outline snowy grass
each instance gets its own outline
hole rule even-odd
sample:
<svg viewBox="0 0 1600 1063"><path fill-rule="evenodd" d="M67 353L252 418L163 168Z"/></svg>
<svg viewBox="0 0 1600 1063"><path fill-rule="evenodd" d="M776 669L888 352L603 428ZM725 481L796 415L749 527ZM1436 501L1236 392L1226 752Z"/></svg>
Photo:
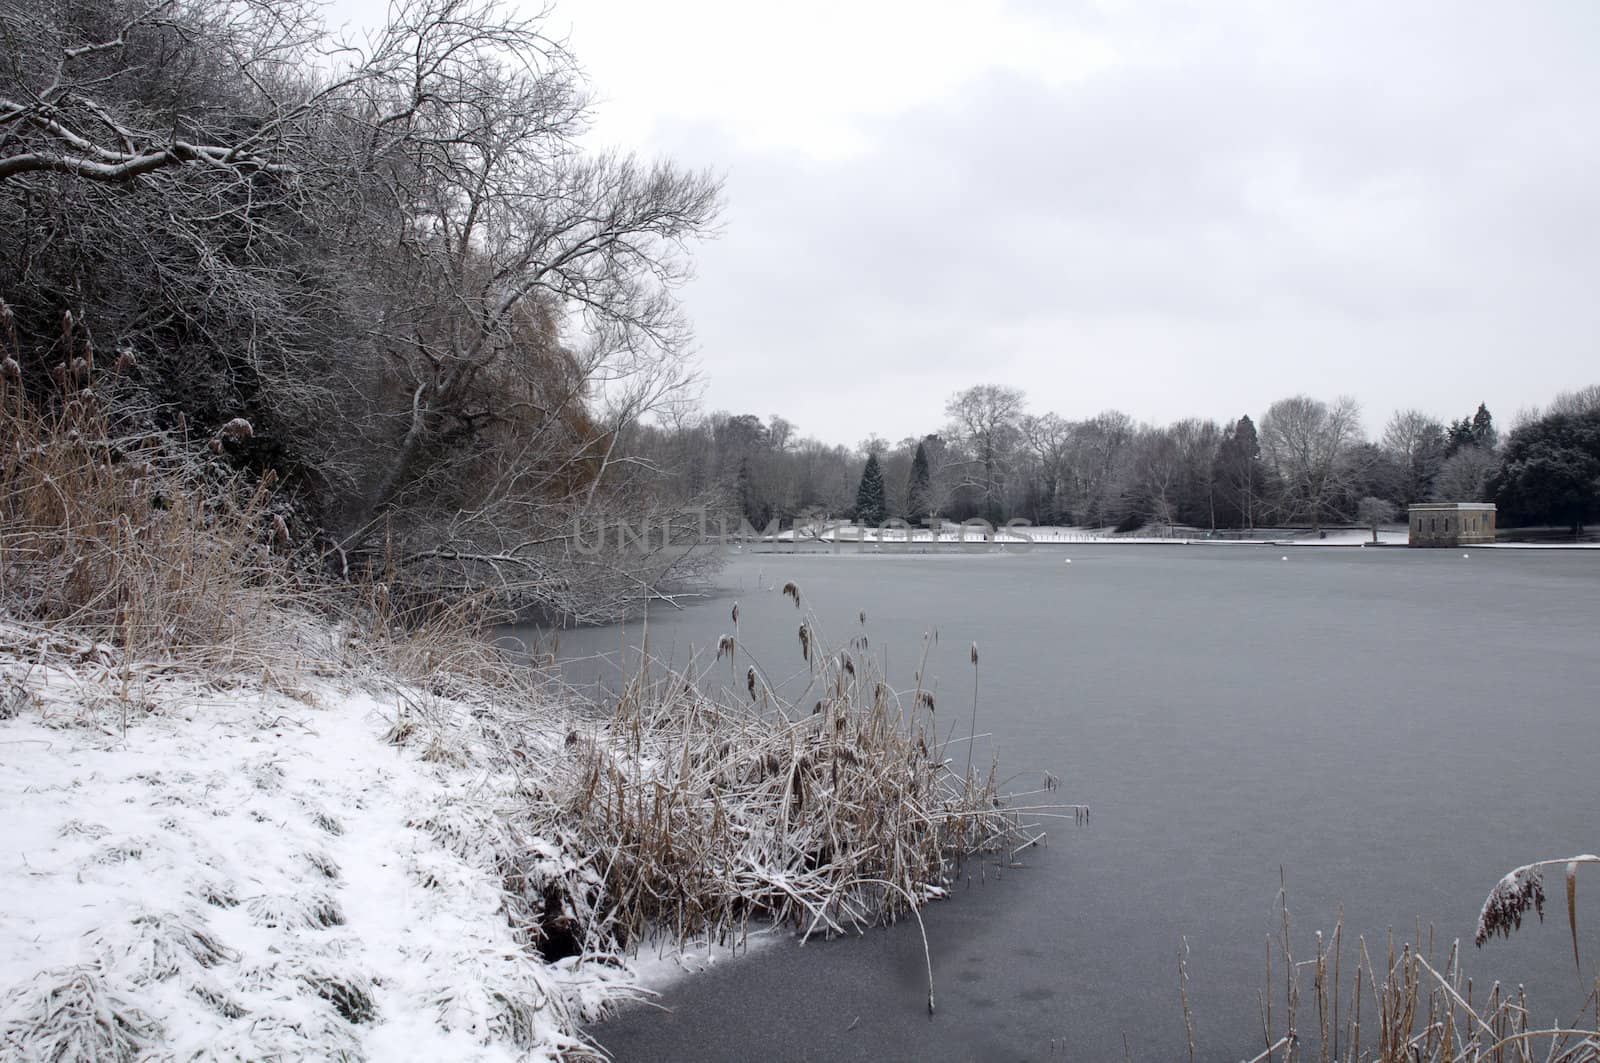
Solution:
<svg viewBox="0 0 1600 1063"><path fill-rule="evenodd" d="M162 1034L162 1028L125 999L108 989L101 970L90 966L75 967L38 973L26 984L12 990L5 998L6 1007L0 1022L0 1045L24 1059L131 1061L141 1058Z"/></svg>
<svg viewBox="0 0 1600 1063"><path fill-rule="evenodd" d="M705 675L642 673L612 712L578 700L529 663L510 660L454 625L360 638L322 634L291 682L259 674L176 667L126 656L108 668L70 630L0 621L0 683L17 709L0 724L0 742L20 754L0 761L0 801L9 813L0 922L0 1053L30 1058L216 1058L473 1059L586 1058L596 1054L579 1030L618 1002L648 995L635 972L639 947L745 945L750 930L777 921L801 933L840 933L907 916L942 893L961 859L988 851L1004 858L1034 837L1036 812L1007 806L992 773L959 772L955 753L937 740L928 692L889 690L859 635L839 649L826 648L809 614L798 613L811 685L798 703L781 701L736 643L707 668L743 668L747 697L715 697Z"/></svg>
<svg viewBox="0 0 1600 1063"><path fill-rule="evenodd" d="M411 824L440 808L470 807L491 787L509 792L516 782L429 761L384 741L399 704L373 686L320 684L315 707L254 682L209 683L185 673L146 682L141 711L125 728L115 700L88 695L117 679L70 655L23 657L0 655L0 675L25 692L25 709L0 725L0 741L19 754L0 765L0 798L9 816L0 914L0 1055L53 1059L190 1058L535 1058L584 1053L567 1001L584 995L525 948L505 913L500 879ZM39 646L38 634L5 625L8 645ZM483 1002L465 1010L448 1001L475 992ZM430 867L434 889L417 883L412 868Z"/></svg>

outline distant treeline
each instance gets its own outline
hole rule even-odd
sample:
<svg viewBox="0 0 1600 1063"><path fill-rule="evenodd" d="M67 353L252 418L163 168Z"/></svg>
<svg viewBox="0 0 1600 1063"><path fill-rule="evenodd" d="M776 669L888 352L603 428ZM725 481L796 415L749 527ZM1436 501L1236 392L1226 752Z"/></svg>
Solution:
<svg viewBox="0 0 1600 1063"><path fill-rule="evenodd" d="M1520 424L1503 438L1486 404L1448 421L1412 409L1395 413L1376 442L1364 437L1358 405L1348 397L1327 402L1300 395L1275 402L1256 420L1247 415L1228 422L1189 418L1166 426L1143 424L1114 409L1083 421L1026 413L1026 396L1017 389L982 384L951 396L939 431L893 443L873 435L853 449L802 437L784 418L720 413L637 427L625 438L628 451L659 470L655 488L666 500L681 502L717 494L756 528L775 520L854 516L874 524L889 516L919 522L929 516L1131 528L1151 524L1223 529L1361 521L1422 501L1495 501L1503 524L1561 524L1575 529L1600 513L1600 385L1557 397L1547 412L1523 413Z"/></svg>

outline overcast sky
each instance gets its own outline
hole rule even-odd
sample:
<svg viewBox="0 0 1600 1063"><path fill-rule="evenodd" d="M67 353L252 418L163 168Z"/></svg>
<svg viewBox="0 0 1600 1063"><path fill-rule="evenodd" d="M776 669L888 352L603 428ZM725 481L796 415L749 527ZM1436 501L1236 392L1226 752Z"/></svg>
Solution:
<svg viewBox="0 0 1600 1063"><path fill-rule="evenodd" d="M697 250L697 279L681 293L696 326L707 408L786 417L807 434L851 445L872 433L895 439L939 428L947 397L975 383L1021 387L1032 411L1081 418L1111 406L1153 423L1194 415L1230 420L1294 393L1356 396L1373 434L1396 408L1415 406L1448 420L1487 402L1501 422L1561 391L1600 381L1600 61L1600 3L1359 0L1169 3L1158 0L777 3L698 0L558 0L550 24L566 34L600 97L595 138L722 174L727 200L722 236ZM377 0L340 0L335 11L373 11Z"/></svg>

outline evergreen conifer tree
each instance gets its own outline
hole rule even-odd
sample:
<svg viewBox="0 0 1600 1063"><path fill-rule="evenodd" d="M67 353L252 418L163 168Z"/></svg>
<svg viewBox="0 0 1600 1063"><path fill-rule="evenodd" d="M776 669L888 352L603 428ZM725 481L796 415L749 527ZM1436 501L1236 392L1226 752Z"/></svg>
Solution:
<svg viewBox="0 0 1600 1063"><path fill-rule="evenodd" d="M1219 447L1215 473L1219 488L1219 522L1225 527L1254 528L1261 496L1264 490L1265 474L1261 466L1259 437L1252 420L1244 415L1235 425L1231 434L1225 437Z"/></svg>
<svg viewBox="0 0 1600 1063"><path fill-rule="evenodd" d="M918 441L909 476L906 497L906 520L918 525L922 518L931 515L931 473L926 449L923 443Z"/></svg>
<svg viewBox="0 0 1600 1063"><path fill-rule="evenodd" d="M863 472L856 496L856 519L866 525L875 527L881 524L887 517L886 497L881 468L876 454L870 454Z"/></svg>
<svg viewBox="0 0 1600 1063"><path fill-rule="evenodd" d="M1476 446L1488 450L1494 449L1498 442L1498 433L1494 425L1492 417L1485 404L1481 403L1471 421L1473 441Z"/></svg>
<svg viewBox="0 0 1600 1063"><path fill-rule="evenodd" d="M735 498L742 516L753 528L760 529L765 526L767 513L766 508L755 487L748 459L746 458L740 461L735 480Z"/></svg>

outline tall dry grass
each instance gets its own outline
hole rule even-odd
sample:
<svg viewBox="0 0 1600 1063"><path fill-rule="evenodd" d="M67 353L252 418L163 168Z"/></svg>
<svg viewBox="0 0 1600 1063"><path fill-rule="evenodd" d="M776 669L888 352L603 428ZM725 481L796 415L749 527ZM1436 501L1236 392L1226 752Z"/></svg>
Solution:
<svg viewBox="0 0 1600 1063"><path fill-rule="evenodd" d="M1279 890L1279 932L1266 945L1266 986L1261 994L1262 1050L1246 1063L1310 1061L1321 1063L1597 1063L1600 1059L1600 980L1595 980L1576 1017L1564 1026L1537 1020L1524 988L1477 984L1463 970L1460 943L1452 939L1447 948L1435 941L1432 931L1398 943L1392 930L1374 955L1364 937L1347 948L1340 921L1327 936L1318 931L1311 955L1303 958L1294 953L1286 890ZM1501 928L1490 915L1496 899L1493 893L1484 908L1492 932ZM1189 1049L1194 1052L1192 1025ZM1180 983L1186 978L1180 962Z"/></svg>
<svg viewBox="0 0 1600 1063"><path fill-rule="evenodd" d="M93 647L109 646L130 657L169 659L181 653L189 663L226 665L281 642L284 632L271 621L291 597L287 567L272 553L272 540L287 544L288 526L268 509L272 477L251 488L213 457L251 434L249 423L235 419L209 439L191 440L183 433L160 429L120 398L131 392L123 378L138 370L129 353L104 366L69 314L64 316L58 347L62 356L47 382L23 380L10 311L0 303L0 604L12 618L87 637Z"/></svg>

